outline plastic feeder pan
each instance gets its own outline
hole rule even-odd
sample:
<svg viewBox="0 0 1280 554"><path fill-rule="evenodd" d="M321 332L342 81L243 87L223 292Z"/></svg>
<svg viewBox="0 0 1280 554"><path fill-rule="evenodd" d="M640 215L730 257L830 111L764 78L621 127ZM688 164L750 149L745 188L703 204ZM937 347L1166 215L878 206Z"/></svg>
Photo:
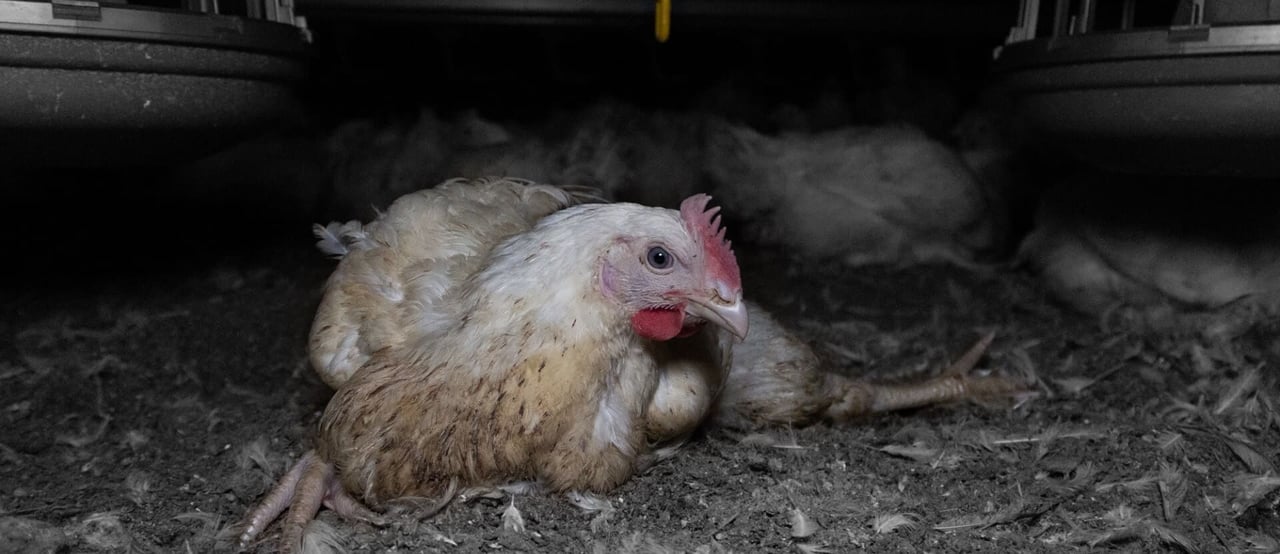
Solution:
<svg viewBox="0 0 1280 554"><path fill-rule="evenodd" d="M108 165L164 165L205 154L296 113L297 107L292 89L304 76L308 40L305 30L293 25L234 16L83 2L37 2L0 0L0 160L9 165L88 167Z"/></svg>
<svg viewBox="0 0 1280 554"><path fill-rule="evenodd" d="M1280 25L1204 26L1115 31L1035 39L1007 44L998 52L996 69L999 79L1016 100L1019 113L1056 146L1086 162L1106 169L1128 172L1179 175L1221 175L1255 177L1280 175L1280 58Z"/></svg>

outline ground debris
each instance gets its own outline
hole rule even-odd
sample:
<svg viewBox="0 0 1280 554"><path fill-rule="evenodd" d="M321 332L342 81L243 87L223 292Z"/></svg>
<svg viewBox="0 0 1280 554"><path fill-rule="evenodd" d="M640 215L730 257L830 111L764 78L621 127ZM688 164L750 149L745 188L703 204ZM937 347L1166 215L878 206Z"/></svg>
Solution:
<svg viewBox="0 0 1280 554"><path fill-rule="evenodd" d="M37 520L19 517L7 516L0 516L0 551L9 552L52 553L63 551L71 543L72 539L63 529L52 524Z"/></svg>
<svg viewBox="0 0 1280 554"><path fill-rule="evenodd" d="M994 371L1031 370L1041 382L1042 400L1012 410L967 404L889 414L850 423L759 429L739 437L719 430L689 441L678 453L604 497L582 500L591 512L543 491L469 491L421 523L406 514L384 529L322 516L352 551L449 551L503 550L635 552L893 552L940 540L955 551L1055 552L1070 548L1273 551L1277 543L1266 525L1280 481L1280 420L1274 370L1280 363L1273 330L1209 341L1198 332L1166 336L1111 318L1108 330L1042 300L1025 275L1001 271L984 277L946 266L864 268L853 274L838 264L805 263L789 275L777 269L786 256L765 252L742 261L762 302L775 292L791 304L773 307L842 372L857 376L918 376L984 326L998 323L1000 332L981 365ZM318 291L332 267L304 241L296 253L282 249L280 274L296 275L297 287L279 288L252 279L210 304L207 279L187 288L152 285L185 296L147 304L150 292L109 302L142 314L119 334L98 315L100 300L92 297L60 320L42 315L0 363L0 525L27 526L55 551L109 551L205 552L229 545L232 526L278 474L313 444L313 425L331 393L307 371L295 376ZM177 310L189 314L158 325L158 314ZM796 508L813 527L791 525ZM440 499L426 499L418 508L433 511ZM93 333L61 333L63 324ZM11 322L15 335L32 324ZM840 309L822 302L823 289Z"/></svg>

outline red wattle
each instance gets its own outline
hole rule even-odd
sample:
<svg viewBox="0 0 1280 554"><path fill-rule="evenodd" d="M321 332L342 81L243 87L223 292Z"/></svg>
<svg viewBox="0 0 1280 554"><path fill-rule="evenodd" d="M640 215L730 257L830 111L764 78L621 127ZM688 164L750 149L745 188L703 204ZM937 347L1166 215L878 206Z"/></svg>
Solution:
<svg viewBox="0 0 1280 554"><path fill-rule="evenodd" d="M683 308L674 307L670 308L651 308L641 310L631 317L634 331L641 336L649 339L663 341L675 338L683 333L684 313Z"/></svg>

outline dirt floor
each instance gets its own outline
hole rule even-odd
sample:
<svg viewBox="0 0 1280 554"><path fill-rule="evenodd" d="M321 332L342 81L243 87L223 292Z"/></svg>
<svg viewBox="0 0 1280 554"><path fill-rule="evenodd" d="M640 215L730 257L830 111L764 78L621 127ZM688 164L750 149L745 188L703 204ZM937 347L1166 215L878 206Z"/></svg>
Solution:
<svg viewBox="0 0 1280 554"><path fill-rule="evenodd" d="M996 342L981 366L1038 376L1040 397L1020 405L956 405L883 416L855 425L765 430L752 434L711 429L671 458L613 492L608 509L588 514L562 498L534 495L456 503L431 520L395 519L386 528L346 522L325 510L319 518L338 547L359 552L779 552L1165 551L1212 552L1276 551L1280 546L1276 464L1280 449L1277 322L1182 316L1156 331L1119 311L1102 321L1073 315L1047 301L1030 276L1008 267L975 272L947 267L847 269L834 264L794 263L777 253L739 246L749 293L811 339L836 370L889 378L920 374L943 365L985 331L996 331ZM87 275L31 276L5 286L0 299L0 552L204 552L228 549L231 526L311 443L311 433L330 393L308 368L304 354L306 333L331 263L300 232L243 253L212 256L163 271L123 264ZM270 551L275 528L253 550Z"/></svg>

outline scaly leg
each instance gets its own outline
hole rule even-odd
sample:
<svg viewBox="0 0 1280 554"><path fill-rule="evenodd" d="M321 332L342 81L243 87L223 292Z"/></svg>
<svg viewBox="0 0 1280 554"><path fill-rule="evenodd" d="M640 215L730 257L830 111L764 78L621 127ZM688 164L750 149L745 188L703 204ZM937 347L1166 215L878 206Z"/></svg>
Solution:
<svg viewBox="0 0 1280 554"><path fill-rule="evenodd" d="M243 531L239 539L239 547L243 549L288 507L292 502L295 496L297 486L303 475L312 464L319 461L314 451L309 451L287 472L259 505L250 512Z"/></svg>
<svg viewBox="0 0 1280 554"><path fill-rule="evenodd" d="M313 456L313 460L305 469L296 487L296 494L282 523L280 546L281 552L301 552L302 540L306 525L313 519L323 503L332 482L336 480L332 465L323 462Z"/></svg>
<svg viewBox="0 0 1280 554"><path fill-rule="evenodd" d="M753 312L753 337L735 347L733 366L717 405L714 417L716 423L729 427L746 428L772 424L805 425L822 420L841 422L870 414L917 407L954 400L1013 396L1029 392L1026 384L1016 379L1001 377L981 377L968 375L994 339L992 334L986 335L940 375L920 382L901 384L881 384L862 381L823 371L820 361L807 345L782 327L764 312L759 317Z"/></svg>
<svg viewBox="0 0 1280 554"><path fill-rule="evenodd" d="M239 548L244 549L287 508L289 512L282 523L281 552L300 552L304 532L307 525L315 516L322 504L345 517L381 525L382 518L346 492L337 478L332 465L320 459L314 451L309 451L288 471L260 504L250 512L239 540Z"/></svg>
<svg viewBox="0 0 1280 554"><path fill-rule="evenodd" d="M1014 379L1002 377L977 377L968 375L992 342L995 334L989 333L981 339L940 375L920 382L900 384L882 384L863 382L836 375L827 375L827 388L834 400L826 410L825 418L834 421L842 421L865 415L912 408L963 399L991 398L1015 395L1029 392L1026 384Z"/></svg>

